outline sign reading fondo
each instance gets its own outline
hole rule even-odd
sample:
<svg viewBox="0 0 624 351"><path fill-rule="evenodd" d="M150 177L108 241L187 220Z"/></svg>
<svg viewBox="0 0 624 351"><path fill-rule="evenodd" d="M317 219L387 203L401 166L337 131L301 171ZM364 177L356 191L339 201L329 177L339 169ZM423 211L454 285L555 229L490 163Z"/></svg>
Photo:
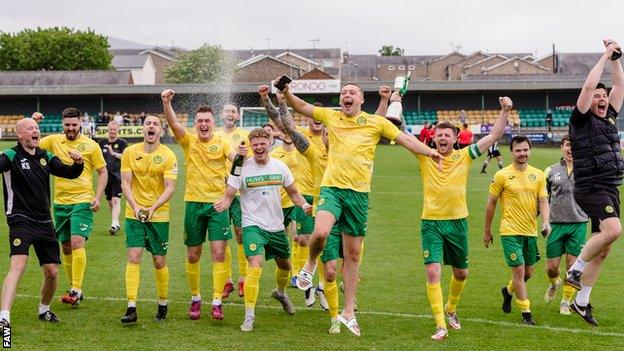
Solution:
<svg viewBox="0 0 624 351"><path fill-rule="evenodd" d="M289 85L291 92L296 94L303 93L340 93L340 80L308 80L304 79L302 80L293 80ZM278 90L271 84L272 93L274 93Z"/></svg>
<svg viewBox="0 0 624 351"><path fill-rule="evenodd" d="M142 126L120 126L118 135L122 138L132 138L134 137L139 138L143 138L142 131ZM96 129L96 138L108 138L108 126L98 126Z"/></svg>

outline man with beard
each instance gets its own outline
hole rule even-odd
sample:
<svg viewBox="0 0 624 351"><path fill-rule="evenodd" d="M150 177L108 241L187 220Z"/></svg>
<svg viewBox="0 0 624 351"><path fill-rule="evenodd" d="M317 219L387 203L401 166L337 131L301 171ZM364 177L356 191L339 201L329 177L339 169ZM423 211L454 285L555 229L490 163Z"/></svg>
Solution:
<svg viewBox="0 0 624 351"><path fill-rule="evenodd" d="M574 199L591 220L592 237L588 240L574 263L567 273L566 281L579 291L570 308L580 315L588 324L598 325L592 314L592 307L589 302L591 291L598 278L601 267L613 244L621 235L619 187L624 176L624 160L622 159L616 120L624 99L624 75L621 64L617 59L621 53L621 49L615 41L606 38L603 42L606 48L604 53L588 75L571 116L569 129L574 163L574 176L575 180ZM610 61L612 88L608 93L606 86L599 81L605 66Z"/></svg>
<svg viewBox="0 0 624 351"><path fill-rule="evenodd" d="M274 258L277 266L275 271L276 287L270 295L282 304L284 311L291 315L295 313L294 307L285 291L290 271L290 250L287 237L284 232L284 217L281 208L280 188L284 188L294 204L310 214L313 207L306 202L297 189L291 172L283 162L269 155L269 143L270 133L260 127L250 131L249 138L254 157L248 159L244 162L240 176L230 176L224 196L214 204L214 208L218 211L225 211L230 205L237 191L241 193L243 236L245 252L248 260L248 270L244 286L245 310L245 318L240 328L244 332L253 331L255 318L255 306L258 294L263 261Z"/></svg>
<svg viewBox="0 0 624 351"><path fill-rule="evenodd" d="M10 266L2 288L2 297L0 309L0 326L10 326L10 312L19 282L26 268L30 245L34 248L44 276L39 307L39 320L55 323L61 321L49 308L57 286L58 265L60 261L60 254L50 213L50 193L49 178L50 174L66 178L76 178L82 173L84 165L81 154L70 150L68 156L74 164L68 166L52 153L43 151L38 147L40 135L37 123L33 119L25 118L17 122L16 129L19 144L0 153L0 172L3 172L4 185L4 201L9 229L10 255Z"/></svg>
<svg viewBox="0 0 624 351"><path fill-rule="evenodd" d="M229 143L232 149L237 149L241 142L249 143L248 138L248 132L236 125L240 117L238 107L231 103L223 107L220 117L223 124L223 128L214 133L215 135L221 137ZM244 284L246 273L247 261L243 247L242 242L241 211L239 198L237 195L232 202L229 209L230 220L234 228L234 232L237 243L237 258L239 271L238 290L239 297L243 297L244 293ZM225 255L226 268L228 271L228 280L224 287L223 298L228 298L234 287L231 277L231 250L227 245ZM226 160L226 169L229 170L232 165L231 160Z"/></svg>
<svg viewBox="0 0 624 351"><path fill-rule="evenodd" d="M81 113L77 108L69 107L62 111L63 134L57 134L44 137L40 143L40 147L55 154L65 163L70 163L69 152L76 150L83 154L84 164L84 169L79 178L70 180L54 177L54 218L57 238L62 243L63 263L70 285L69 293L61 297L62 302L76 307L83 298L82 293L82 284L87 264L85 246L93 228L93 212L97 212L108 180L108 173L102 151L96 142L80 133ZM96 191L93 191L93 170L97 171L98 177Z"/></svg>
<svg viewBox="0 0 624 351"><path fill-rule="evenodd" d="M136 304L140 279L140 263L144 248L152 254L158 299L158 307L155 321L160 322L166 319L168 298L169 272L166 258L169 242L169 200L174 192L178 171L176 156L168 147L160 143L160 138L163 132L160 119L155 116L147 116L143 126L143 142L128 147L122 157L121 171L122 188L126 198L125 225L127 256L125 276L128 308L121 320L122 324L132 324L137 322Z"/></svg>
<svg viewBox="0 0 624 351"><path fill-rule="evenodd" d="M487 249L493 242L493 237L491 231L491 225L499 197L502 203L502 212L500 224L501 243L507 265L511 268L512 278L507 286L502 288L503 301L502 308L503 312L511 313L511 306L512 294L516 294L516 303L522 314L522 323L529 325L535 324L531 313L526 284L534 272L534 264L540 259L537 244L537 214L541 212L542 220L542 235L546 236L551 232L547 190L544 172L527 164L531 150L531 142L526 136L514 136L511 141L510 147L513 163L499 171L495 174L490 187L485 213L485 219L483 241Z"/></svg>
<svg viewBox="0 0 624 351"><path fill-rule="evenodd" d="M233 161L237 150L232 150L229 142L213 134L216 119L210 106L202 105L197 108L194 121L197 136L190 133L179 123L171 102L176 92L170 89L166 89L161 94L165 117L184 153L186 164L184 235L184 242L187 247L186 268L186 275L191 294L191 304L187 313L192 320L200 319L202 301L200 291L200 260L204 243L208 237L213 267L212 271L213 283L213 293L211 315L213 319L220 320L224 318L221 300L227 277L227 270L225 260L225 251L229 240L232 236L229 226L229 213L214 211L214 202L223 195L227 175L226 160ZM240 146L240 151L246 153L247 148Z"/></svg>
<svg viewBox="0 0 624 351"><path fill-rule="evenodd" d="M310 254L304 267L300 270L297 280L297 287L304 291L312 287L312 278L315 271L317 259L333 226L337 223L342 233L345 257L343 271L345 291L345 308L342 314L337 317L350 331L357 335L362 333L355 317L354 307L359 271L360 252L367 226L368 208L368 198L372 175L372 166L376 147L381 137L393 140L415 154L427 155L441 163L441 157L438 152L429 148L412 135L403 133L386 118L365 113L361 108L364 101L362 88L353 83L347 83L341 88L340 99L341 111L317 107L307 103L290 92L287 84L283 91L286 101L296 112L324 123L329 130L330 145L328 164L323 180L315 218L315 225L310 244Z"/></svg>
<svg viewBox="0 0 624 351"><path fill-rule="evenodd" d="M121 187L120 162L123 152L128 145L126 141L118 137L119 129L119 125L113 122L108 122L108 138L100 140L99 144L105 158L108 172L108 179L105 190L105 196L109 204L111 216L111 225L109 231L110 235L115 235L120 229L119 217L121 208L121 197L122 191Z"/></svg>

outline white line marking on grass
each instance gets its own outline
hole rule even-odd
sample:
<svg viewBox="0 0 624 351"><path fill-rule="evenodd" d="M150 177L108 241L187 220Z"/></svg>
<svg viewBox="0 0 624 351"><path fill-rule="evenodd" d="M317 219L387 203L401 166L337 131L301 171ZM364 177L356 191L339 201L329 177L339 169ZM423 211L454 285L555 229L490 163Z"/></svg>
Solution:
<svg viewBox="0 0 624 351"><path fill-rule="evenodd" d="M503 321L496 321L478 318L462 317L461 320L463 322L467 321L482 324L488 324L507 327L522 327L528 330L535 329L540 329L559 332L566 332L578 334L589 334L599 336L624 337L624 333L604 332L591 329L580 329L560 327L545 325L538 325L530 326L518 323L514 323ZM381 316L424 319L433 319L433 316L416 314L373 311L362 310L357 312L357 314L366 315ZM127 298L117 297L100 297L88 296L87 300L118 301L127 301ZM256 305L256 308L271 309L281 310L283 307L263 305ZM37 295L21 294L17 294L18 297L27 298L41 298ZM146 302L153 302L157 303L159 299L140 299L137 301ZM169 304L188 304L188 301L174 301L170 300ZM245 304L228 302L223 305L230 306L243 306ZM318 309L306 308L297 310L301 311L311 311L318 312Z"/></svg>

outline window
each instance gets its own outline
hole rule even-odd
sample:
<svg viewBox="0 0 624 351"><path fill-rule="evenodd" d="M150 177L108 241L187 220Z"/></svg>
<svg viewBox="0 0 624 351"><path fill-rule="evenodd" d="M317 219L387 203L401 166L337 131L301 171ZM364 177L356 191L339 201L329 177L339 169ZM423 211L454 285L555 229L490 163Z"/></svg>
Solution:
<svg viewBox="0 0 624 351"><path fill-rule="evenodd" d="M393 71L391 70L395 70L395 66L391 65L389 65L388 68L388 70Z"/></svg>
<svg viewBox="0 0 624 351"><path fill-rule="evenodd" d="M405 70L405 65L400 65L399 67L398 65L398 70Z"/></svg>
<svg viewBox="0 0 624 351"><path fill-rule="evenodd" d="M413 65L409 65L408 68L408 70L414 70L415 68L415 66Z"/></svg>

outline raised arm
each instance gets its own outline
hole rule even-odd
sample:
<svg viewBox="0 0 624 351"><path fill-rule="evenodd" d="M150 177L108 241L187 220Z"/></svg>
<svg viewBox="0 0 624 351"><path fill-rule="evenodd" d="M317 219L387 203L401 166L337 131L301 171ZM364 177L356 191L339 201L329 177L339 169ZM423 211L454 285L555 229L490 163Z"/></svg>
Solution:
<svg viewBox="0 0 624 351"><path fill-rule="evenodd" d="M612 83L613 85L609 95L609 102L614 108L618 112L620 111L624 97L624 75L622 67L620 60L611 61L611 71ZM604 40L605 45L608 49L609 45L615 49L619 46L615 41L609 40Z"/></svg>
<svg viewBox="0 0 624 351"><path fill-rule="evenodd" d="M499 102L501 106L501 110L498 118L493 126L491 131L488 135L481 139L477 142L477 146L480 152L480 153L484 153L491 146L503 136L505 129L507 125L509 114L513 106L512 100L508 97L499 97Z"/></svg>
<svg viewBox="0 0 624 351"><path fill-rule="evenodd" d="M605 51L588 75L577 100L576 106L580 112L584 114L589 110L595 89L600 80L602 74L606 63L615 49L615 45L614 42L610 43L605 40L602 40L606 47ZM620 107L622 102L620 98Z"/></svg>
<svg viewBox="0 0 624 351"><path fill-rule="evenodd" d="M300 153L304 153L309 147L309 142L305 136L304 136L296 130L295 123L290 113L287 108L283 94L278 94L278 101L280 106L279 110L273 105L268 95L269 90L267 85L263 85L258 88L262 103L266 110L269 117L283 133L287 135L292 139L295 146Z"/></svg>
<svg viewBox="0 0 624 351"><path fill-rule="evenodd" d="M298 113L303 115L307 117L313 117L313 113L314 107L313 105L308 103L291 93L289 89L289 84L287 84L282 92L288 104Z"/></svg>
<svg viewBox="0 0 624 351"><path fill-rule="evenodd" d="M493 237L491 233L491 227L495 211L497 205L498 197L490 194L489 193L485 211L484 231L483 240L486 248L489 248L489 245L493 243Z"/></svg>
<svg viewBox="0 0 624 351"><path fill-rule="evenodd" d="M165 89L161 94L161 98L163 105L164 114L168 125L170 126L176 139L178 140L183 138L186 133L185 128L178 122L176 113L173 108L171 103L175 93L172 89Z"/></svg>
<svg viewBox="0 0 624 351"><path fill-rule="evenodd" d="M388 86L381 86L379 89L380 101L376 111L375 112L376 115L382 116L386 116L389 101L390 101L391 92L391 88Z"/></svg>

